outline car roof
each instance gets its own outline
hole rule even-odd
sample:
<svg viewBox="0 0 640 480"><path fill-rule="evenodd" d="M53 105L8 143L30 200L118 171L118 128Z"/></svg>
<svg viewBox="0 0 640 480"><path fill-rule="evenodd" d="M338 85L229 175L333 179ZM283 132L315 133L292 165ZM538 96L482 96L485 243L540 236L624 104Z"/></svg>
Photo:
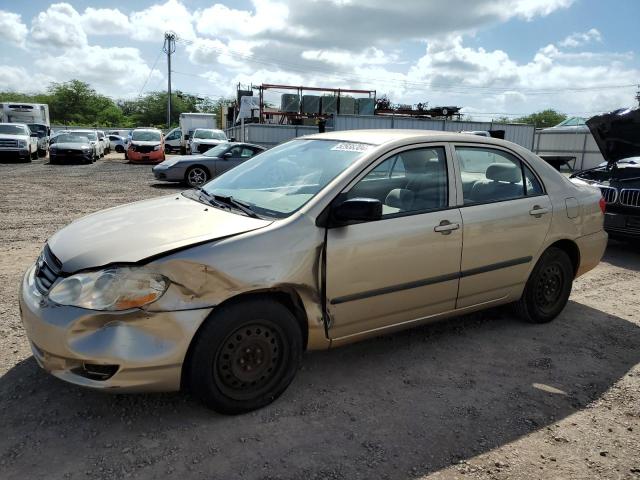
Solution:
<svg viewBox="0 0 640 480"><path fill-rule="evenodd" d="M161 134L161 130L156 128L143 127L141 128L136 128L131 131L145 131L160 132Z"/></svg>
<svg viewBox="0 0 640 480"><path fill-rule="evenodd" d="M205 130L221 132L223 131L220 129L207 128L201 127L197 127L193 129L194 131L197 130Z"/></svg>
<svg viewBox="0 0 640 480"><path fill-rule="evenodd" d="M498 145L505 144L504 140L467 133L461 133L431 130L391 129L372 129L368 130L349 130L337 131L315 134L304 136L299 138L319 140L332 140L359 143L365 143L378 146L389 143L400 142L403 140L411 140L416 142L423 141L433 142L434 141L451 142L462 141Z"/></svg>
<svg viewBox="0 0 640 480"><path fill-rule="evenodd" d="M255 147L263 149L266 149L266 147L260 145L247 142L226 142L219 145L228 145L235 146L242 145L246 146Z"/></svg>

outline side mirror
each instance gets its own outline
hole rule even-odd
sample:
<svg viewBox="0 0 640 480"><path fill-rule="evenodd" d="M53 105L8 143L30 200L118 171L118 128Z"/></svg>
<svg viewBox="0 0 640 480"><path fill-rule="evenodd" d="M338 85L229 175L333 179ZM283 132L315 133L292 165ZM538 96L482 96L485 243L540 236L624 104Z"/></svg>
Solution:
<svg viewBox="0 0 640 480"><path fill-rule="evenodd" d="M340 223L346 223L352 221L370 221L379 220L382 216L382 202L376 199L370 198L352 198L344 201L332 209L332 217Z"/></svg>
<svg viewBox="0 0 640 480"><path fill-rule="evenodd" d="M231 142L236 142L236 138L234 137L232 137L228 140Z"/></svg>
<svg viewBox="0 0 640 480"><path fill-rule="evenodd" d="M189 135L187 134L184 135L184 140L188 140L189 139Z"/></svg>
<svg viewBox="0 0 640 480"><path fill-rule="evenodd" d="M226 152L223 156L223 158L232 158L233 154L230 152Z"/></svg>

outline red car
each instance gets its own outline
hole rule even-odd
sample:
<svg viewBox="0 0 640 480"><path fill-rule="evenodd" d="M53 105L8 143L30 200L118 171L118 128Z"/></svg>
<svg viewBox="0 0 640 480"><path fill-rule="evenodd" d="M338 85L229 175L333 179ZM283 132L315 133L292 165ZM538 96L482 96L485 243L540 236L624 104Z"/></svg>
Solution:
<svg viewBox="0 0 640 480"><path fill-rule="evenodd" d="M133 130L127 150L125 152L125 158L134 163L159 163L165 160L164 137L160 130L152 128L138 128Z"/></svg>

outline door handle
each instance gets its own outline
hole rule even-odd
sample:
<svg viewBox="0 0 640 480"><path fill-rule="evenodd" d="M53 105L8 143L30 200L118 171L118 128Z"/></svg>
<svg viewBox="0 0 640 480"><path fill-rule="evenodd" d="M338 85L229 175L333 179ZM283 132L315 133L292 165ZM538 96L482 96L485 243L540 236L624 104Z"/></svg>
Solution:
<svg viewBox="0 0 640 480"><path fill-rule="evenodd" d="M538 217L544 214L550 213L548 208L540 207L539 205L535 205L532 210L528 211L530 215Z"/></svg>
<svg viewBox="0 0 640 480"><path fill-rule="evenodd" d="M442 235L447 235L451 233L451 231L456 230L460 228L460 225L457 223L452 223L447 220L442 220L439 225L434 227L434 231L437 232L444 234Z"/></svg>

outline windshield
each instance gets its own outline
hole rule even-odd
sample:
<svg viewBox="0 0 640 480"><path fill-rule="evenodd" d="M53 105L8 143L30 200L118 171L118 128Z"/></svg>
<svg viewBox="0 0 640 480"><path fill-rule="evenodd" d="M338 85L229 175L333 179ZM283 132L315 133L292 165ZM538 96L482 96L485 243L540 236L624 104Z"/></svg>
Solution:
<svg viewBox="0 0 640 480"><path fill-rule="evenodd" d="M47 129L46 125L38 124L28 124L29 127L32 133L37 133L37 134L39 138L45 137L47 133Z"/></svg>
<svg viewBox="0 0 640 480"><path fill-rule="evenodd" d="M230 148L229 144L221 144L223 145L218 145L208 150L204 153L203 152L203 156L210 157L218 157L222 155Z"/></svg>
<svg viewBox="0 0 640 480"><path fill-rule="evenodd" d="M215 130L209 130L197 129L194 133L193 137L196 138L203 139L226 140L227 138L223 131Z"/></svg>
<svg viewBox="0 0 640 480"><path fill-rule="evenodd" d="M256 213L279 218L284 218L300 208L312 198L332 180L358 159L372 145L336 141L314 140L293 140L260 154L207 183L203 189L210 195L232 196L235 200L245 203Z"/></svg>
<svg viewBox="0 0 640 480"><path fill-rule="evenodd" d="M27 132L25 127L20 125L8 125L4 124L6 125L0 125L0 134L17 135L28 135L28 132Z"/></svg>
<svg viewBox="0 0 640 480"><path fill-rule="evenodd" d="M92 141L97 141L97 136L96 132L86 131L77 131L79 132L74 132L76 136L77 135L82 136L87 138Z"/></svg>
<svg viewBox="0 0 640 480"><path fill-rule="evenodd" d="M57 143L82 143L86 144L88 141L87 134L73 134L69 133L67 134L60 134L52 138L50 143L54 144Z"/></svg>
<svg viewBox="0 0 640 480"><path fill-rule="evenodd" d="M140 130L142 131L134 131L131 137L132 141L161 141L161 133L158 131Z"/></svg>

